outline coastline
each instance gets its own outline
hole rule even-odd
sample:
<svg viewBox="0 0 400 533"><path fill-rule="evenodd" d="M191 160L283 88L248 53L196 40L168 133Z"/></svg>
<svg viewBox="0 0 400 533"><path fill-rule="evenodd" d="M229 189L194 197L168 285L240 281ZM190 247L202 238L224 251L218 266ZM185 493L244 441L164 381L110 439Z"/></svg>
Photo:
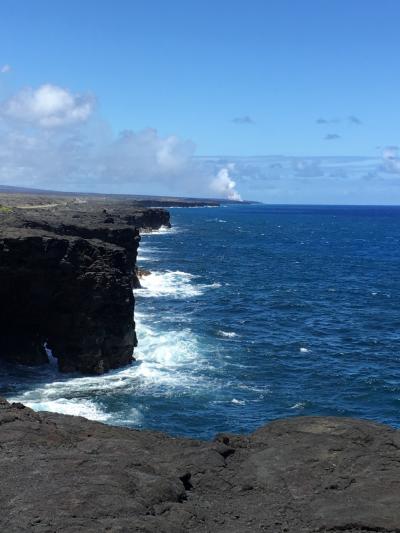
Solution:
<svg viewBox="0 0 400 533"><path fill-rule="evenodd" d="M101 374L111 369L124 366L132 362L132 353L137 342L133 318L134 300L132 289L138 285L135 269L141 229L156 229L170 225L168 212L163 209L146 208L127 202L101 202L79 199L60 199L51 204L43 204L42 197L29 197L29 204L26 199L7 197L7 206L0 212L0 317L5 333L1 340L0 357L23 364L48 364L47 347L57 359L59 369L63 372L79 371L88 374Z"/></svg>
<svg viewBox="0 0 400 533"><path fill-rule="evenodd" d="M0 487L0 501L3 511L0 521L0 529L7 531L88 531L187 532L249 533L255 531L300 533L333 532L357 533L398 531L400 522L399 476L400 472L400 431L388 426L354 418L320 417L290 417L271 422L252 433L242 435L220 434L212 441L170 436L159 431L137 430L102 424L79 416L32 410L19 403L12 404L0 398L0 463L4 480ZM85 241L97 253L99 246L121 254L122 247L113 243L99 244L100 239L65 234L69 226L64 219L59 227L52 222L61 235L44 228L11 227L11 238L16 229L22 243L61 242L74 243ZM75 374L76 380L93 380L93 394L104 394L108 379L122 384L125 379L133 379L122 367L120 372L104 373L104 380L96 382L96 377ZM129 258L137 256L137 248L125 251L130 277L127 287L131 291L134 284L134 270ZM23 219L43 224L43 215L33 211ZM234 342L232 332L219 331L225 342ZM103 227L95 223L84 229L97 232ZM155 297L160 288L155 284L148 292ZM72 379L65 382L67 390L73 385L74 374L69 374ZM170 290L177 272L165 271L171 277ZM168 231L158 229L153 233L167 235ZM108 211L101 216L112 216ZM178 272L181 277L188 272ZM125 366L126 371L135 367ZM112 419L105 422L118 423Z"/></svg>

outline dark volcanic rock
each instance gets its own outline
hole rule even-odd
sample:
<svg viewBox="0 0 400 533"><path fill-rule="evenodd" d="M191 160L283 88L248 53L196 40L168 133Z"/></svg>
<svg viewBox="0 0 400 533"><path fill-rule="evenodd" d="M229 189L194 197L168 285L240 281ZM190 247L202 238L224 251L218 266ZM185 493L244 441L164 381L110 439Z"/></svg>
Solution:
<svg viewBox="0 0 400 533"><path fill-rule="evenodd" d="M162 532L167 533L192 532L251 533L259 531L272 533L351 532L400 532L400 433L388 427L364 421L334 418L294 418L271 423L249 436L220 435L213 443L168 437L159 433L132 430L107 426L80 418L48 413L35 413L19 404L11 405L0 399L0 530L9 533L29 531L42 532Z"/></svg>
<svg viewBox="0 0 400 533"><path fill-rule="evenodd" d="M138 285L135 270L140 228L158 228L169 223L169 215L166 211L131 207L125 203L112 203L109 209L86 202L80 204L54 205L51 209L37 208L5 210L0 215L0 358L28 364L40 364L48 361L44 343L53 350L62 371L80 371L90 373L99 373L131 363L136 339L133 317L134 302L132 288Z"/></svg>

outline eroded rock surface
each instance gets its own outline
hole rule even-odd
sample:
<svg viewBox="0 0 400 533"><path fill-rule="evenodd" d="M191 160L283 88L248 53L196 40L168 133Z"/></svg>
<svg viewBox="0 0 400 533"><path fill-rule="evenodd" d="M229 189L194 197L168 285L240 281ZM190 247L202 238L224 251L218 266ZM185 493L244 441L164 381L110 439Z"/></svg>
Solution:
<svg viewBox="0 0 400 533"><path fill-rule="evenodd" d="M0 399L0 531L69 532L197 532L250 533L260 531L272 533L351 532L400 532L400 433L383 425L343 418L302 417L272 422L249 436L220 435L214 442L172 438L160 433L112 427L81 418L49 413L36 413L20 404L11 405Z"/></svg>
<svg viewBox="0 0 400 533"><path fill-rule="evenodd" d="M44 204L2 208L0 214L0 358L28 364L40 364L48 361L44 343L57 357L60 370L99 373L131 363L136 339L133 315L134 302L132 288L138 285L135 267L140 236L139 229L155 229L169 224L169 214L166 210L140 208L130 202L80 201L70 200Z"/></svg>

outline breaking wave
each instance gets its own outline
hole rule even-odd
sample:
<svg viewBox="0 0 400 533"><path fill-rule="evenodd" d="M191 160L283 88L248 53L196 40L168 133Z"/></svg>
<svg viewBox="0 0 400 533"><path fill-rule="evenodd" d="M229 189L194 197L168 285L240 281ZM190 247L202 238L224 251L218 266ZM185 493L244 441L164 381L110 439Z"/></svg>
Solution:
<svg viewBox="0 0 400 533"><path fill-rule="evenodd" d="M161 297L167 297L179 299L192 297L201 295L206 290L220 287L221 285L217 283L209 284L197 284L193 281L199 277L186 272L178 271L168 271L153 271L148 275L144 276L141 280L142 288L134 291L137 296L148 298Z"/></svg>

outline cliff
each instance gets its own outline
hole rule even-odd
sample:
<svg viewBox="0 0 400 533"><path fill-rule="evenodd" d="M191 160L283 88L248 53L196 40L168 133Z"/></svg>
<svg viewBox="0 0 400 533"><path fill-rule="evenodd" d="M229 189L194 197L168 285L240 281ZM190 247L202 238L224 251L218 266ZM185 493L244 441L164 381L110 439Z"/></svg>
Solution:
<svg viewBox="0 0 400 533"><path fill-rule="evenodd" d="M134 302L132 287L139 285L135 271L137 251L140 239L139 228L154 229L169 224L169 214L166 210L141 208L129 202L115 202L66 201L50 204L36 203L18 207L0 208L0 358L28 364L42 364L48 361L45 345L52 350L61 371L79 371L87 373L101 373L130 363L136 340L133 316Z"/></svg>
<svg viewBox="0 0 400 533"><path fill-rule="evenodd" d="M0 398L0 530L9 533L26 532L101 532L105 531L175 533L192 532L226 533L283 532L294 533L339 532L356 533L400 531L400 431L370 422L343 418L302 417L272 422L249 436L219 435L213 443L169 437L160 433L112 427L80 418L51 413L36 413L20 404L11 405Z"/></svg>

